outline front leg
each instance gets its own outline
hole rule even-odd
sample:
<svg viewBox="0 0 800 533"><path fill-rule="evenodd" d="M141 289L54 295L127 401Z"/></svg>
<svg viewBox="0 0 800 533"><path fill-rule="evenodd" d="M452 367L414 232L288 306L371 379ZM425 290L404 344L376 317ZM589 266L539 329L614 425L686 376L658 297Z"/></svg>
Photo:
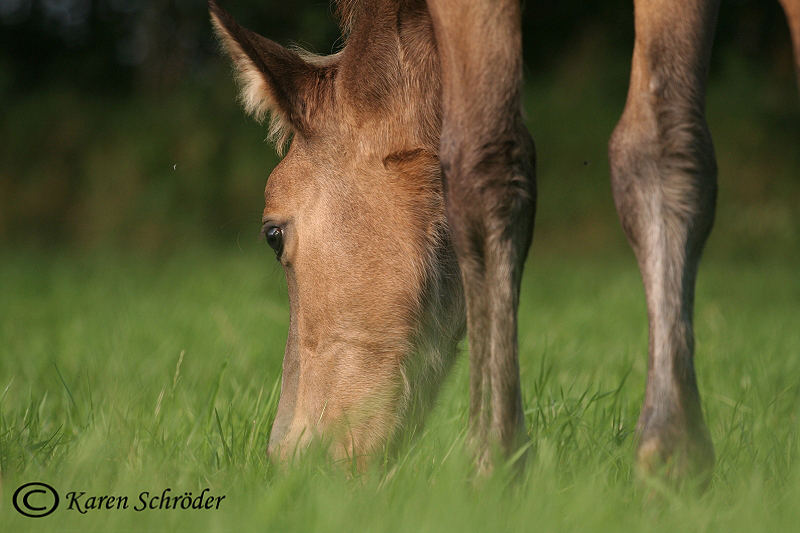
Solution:
<svg viewBox="0 0 800 533"><path fill-rule="evenodd" d="M638 426L638 463L644 473L667 468L667 476L680 478L690 474L707 475L714 463L713 446L703 417L694 368L693 312L695 279L702 250L713 223L716 195L716 166L711 137L705 121L705 83L719 0L635 0L636 35L629 92L625 111L610 140L609 153L614 198L621 222L638 261L645 288L649 322L649 350L647 388Z"/></svg>
<svg viewBox="0 0 800 533"><path fill-rule="evenodd" d="M533 143L521 119L520 90L522 64L520 8L518 0L429 0L441 64L443 93L443 119L440 156L445 184L447 216L464 286L470 347L470 433L480 471L491 470L495 451L509 457L525 437L517 349L517 312L521 277L532 234L535 201L534 154Z"/></svg>

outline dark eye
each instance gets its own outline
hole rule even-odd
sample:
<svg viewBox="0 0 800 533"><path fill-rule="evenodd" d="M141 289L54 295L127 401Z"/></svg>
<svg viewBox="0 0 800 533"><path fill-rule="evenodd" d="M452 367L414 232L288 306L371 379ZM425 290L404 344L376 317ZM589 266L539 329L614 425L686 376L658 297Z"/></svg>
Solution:
<svg viewBox="0 0 800 533"><path fill-rule="evenodd" d="M268 226L264 228L264 234L268 244L275 252L277 257L280 258L283 248L283 232L281 228L277 226Z"/></svg>

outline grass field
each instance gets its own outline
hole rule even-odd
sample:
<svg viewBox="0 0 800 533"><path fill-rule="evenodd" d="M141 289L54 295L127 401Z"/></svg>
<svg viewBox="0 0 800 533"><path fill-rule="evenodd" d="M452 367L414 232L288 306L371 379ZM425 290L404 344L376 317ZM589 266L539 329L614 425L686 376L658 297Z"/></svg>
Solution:
<svg viewBox="0 0 800 533"><path fill-rule="evenodd" d="M708 111L720 168L719 210L699 279L696 319L698 378L718 460L710 489L699 498L637 483L632 472L633 433L645 385L647 324L640 278L615 216L608 181L606 141L625 101L628 62L611 67L589 42L549 78L532 76L526 108L537 143L540 199L535 241L523 288L520 339L525 408L532 449L522 480L512 484L502 475L475 486L463 444L467 418L467 366L463 357L447 382L426 429L398 458L357 477L315 455L287 470L276 469L264 459L269 429L276 407L288 313L283 275L266 245L255 243L266 167L274 163L260 130L234 106L234 87L224 70L225 92L179 92L167 98L119 100L54 89L47 99L35 93L0 116L0 172L23 184L5 197L0 186L0 377L0 532L37 531L506 531L796 531L800 529L800 155L800 110L791 71L781 84L765 82L764 72L720 59L713 72ZM30 481L48 482L62 494L60 508L45 518L22 518L10 504L16 488ZM168 487L174 496L208 489L221 500L219 510L134 510L142 490L157 496ZM68 491L130 497L128 510L66 511Z"/></svg>
<svg viewBox="0 0 800 533"><path fill-rule="evenodd" d="M529 264L521 310L521 359L528 429L534 448L521 482L511 484L501 475L478 486L471 483L469 461L463 447L467 400L467 366L463 357L447 384L425 432L397 459L353 479L345 468L333 467L315 455L286 471L267 464L264 453L278 392L280 365L288 318L283 277L266 247L253 243L230 249L199 248L147 260L119 252L83 254L5 253L0 258L0 467L2 475L0 517L3 531L132 531L136 530L287 531L792 531L800 519L800 339L798 262L776 254L748 262L711 252L701 272L696 318L699 381L718 458L711 489L700 498L636 483L632 474L633 434L645 378L646 321L639 279L631 255L621 246L609 254L557 255L543 249ZM33 519L19 516L10 504L15 488L28 481L45 481L61 492L61 507L48 517ZM175 493L226 495L218 510L133 510L142 491L158 494L168 486ZM128 495L128 510L68 511L65 493L75 490L92 495ZM654 490L663 497L645 499Z"/></svg>

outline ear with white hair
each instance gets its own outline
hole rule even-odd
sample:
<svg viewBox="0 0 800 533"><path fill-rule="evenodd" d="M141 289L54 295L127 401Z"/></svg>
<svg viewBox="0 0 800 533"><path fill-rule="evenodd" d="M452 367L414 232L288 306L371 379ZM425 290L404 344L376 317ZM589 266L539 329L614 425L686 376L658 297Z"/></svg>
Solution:
<svg viewBox="0 0 800 533"><path fill-rule="evenodd" d="M230 14L218 6L214 0L209 0L209 9L213 26L222 46L231 58L241 87L241 100L246 111L260 121L270 114L269 138L276 144L278 151L282 152L292 135L297 134L308 136L313 129L313 115L321 102L322 94L320 80L330 79L335 67L332 61L326 61L321 65L306 59L297 52L286 48L239 25Z"/></svg>

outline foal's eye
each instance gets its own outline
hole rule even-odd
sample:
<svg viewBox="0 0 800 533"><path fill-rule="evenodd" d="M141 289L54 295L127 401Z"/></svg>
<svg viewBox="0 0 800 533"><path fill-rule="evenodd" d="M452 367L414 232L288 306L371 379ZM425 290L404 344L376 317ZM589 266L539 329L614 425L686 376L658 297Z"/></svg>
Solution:
<svg viewBox="0 0 800 533"><path fill-rule="evenodd" d="M280 258L283 248L283 232L281 228L277 226L269 226L264 228L264 233L266 240L269 245L275 252L277 257Z"/></svg>

